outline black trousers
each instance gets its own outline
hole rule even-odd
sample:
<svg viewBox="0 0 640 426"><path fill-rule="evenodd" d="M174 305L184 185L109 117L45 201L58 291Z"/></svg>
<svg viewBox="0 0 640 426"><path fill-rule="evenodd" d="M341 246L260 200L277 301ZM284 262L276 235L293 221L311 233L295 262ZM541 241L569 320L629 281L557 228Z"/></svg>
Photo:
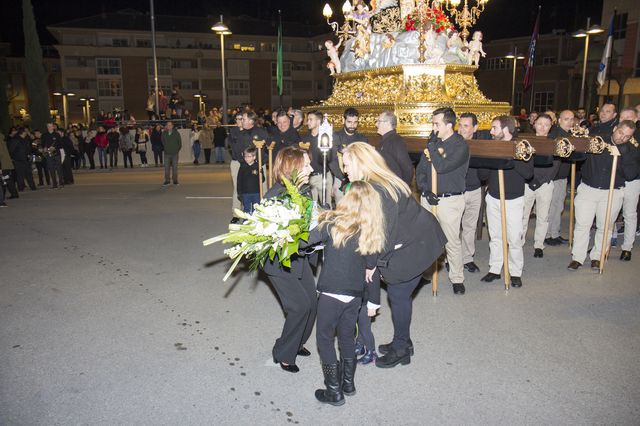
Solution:
<svg viewBox="0 0 640 426"><path fill-rule="evenodd" d="M36 188L31 167L31 163L24 161L14 161L14 166L15 166L17 186L19 191L23 191L25 188L25 181L26 181L30 189L35 190Z"/></svg>
<svg viewBox="0 0 640 426"><path fill-rule="evenodd" d="M375 342L375 338L372 332L371 325L371 320L368 314L367 301L363 299L359 312L357 319L357 336L356 340L366 347L366 350L376 350Z"/></svg>
<svg viewBox="0 0 640 426"><path fill-rule="evenodd" d="M58 187L58 181L62 186L64 183L62 172L62 167L59 156L47 157L47 168L49 172L52 182L52 187L54 188Z"/></svg>
<svg viewBox="0 0 640 426"><path fill-rule="evenodd" d="M387 288L387 292L390 305L394 334L391 344L396 351L403 353L408 346L408 342L410 338L410 330L412 311L412 293L420 282L421 276L420 275L408 281L396 283L388 283Z"/></svg>
<svg viewBox="0 0 640 426"><path fill-rule="evenodd" d="M111 168L116 167L117 167L118 161L118 150L117 145L114 149L112 146L109 146L109 163Z"/></svg>
<svg viewBox="0 0 640 426"><path fill-rule="evenodd" d="M154 157L154 161L156 166L159 164L163 164L163 152L161 151L155 151L155 150L153 151Z"/></svg>
<svg viewBox="0 0 640 426"><path fill-rule="evenodd" d="M297 352L307 341L312 331L316 316L317 306L317 298L315 284L311 270L307 265L301 279L290 277L285 278L276 276L268 276L275 289L281 302L286 317L281 336L276 341L272 351L274 361L290 364L295 364Z"/></svg>
<svg viewBox="0 0 640 426"><path fill-rule="evenodd" d="M127 151L123 151L124 167L127 168L127 160L129 163L131 168L133 168L132 157L132 150L125 150Z"/></svg>
<svg viewBox="0 0 640 426"><path fill-rule="evenodd" d="M355 327L362 299L360 298L355 298L349 302L345 303L333 297L324 294L320 294L318 302L316 337L318 351L322 364L333 364L337 363L337 359L334 340L337 335L338 341L338 347L343 358L355 358Z"/></svg>
<svg viewBox="0 0 640 426"><path fill-rule="evenodd" d="M94 147L88 146L90 147L87 147L84 153L84 155L86 155L89 161L90 167L90 169L95 169L95 162L94 157L95 151L95 147Z"/></svg>
<svg viewBox="0 0 640 426"><path fill-rule="evenodd" d="M63 180L64 184L72 184L74 183L73 172L73 159L70 155L66 157L62 164L62 170Z"/></svg>
<svg viewBox="0 0 640 426"><path fill-rule="evenodd" d="M205 160L205 164L210 164L211 153L212 149L210 148L205 148L204 151Z"/></svg>
<svg viewBox="0 0 640 426"><path fill-rule="evenodd" d="M44 181L46 177L46 181L47 185L50 185L50 176L46 166L46 160L43 159L42 161L38 162L36 162L36 166L38 174L39 184L40 186L44 185Z"/></svg>

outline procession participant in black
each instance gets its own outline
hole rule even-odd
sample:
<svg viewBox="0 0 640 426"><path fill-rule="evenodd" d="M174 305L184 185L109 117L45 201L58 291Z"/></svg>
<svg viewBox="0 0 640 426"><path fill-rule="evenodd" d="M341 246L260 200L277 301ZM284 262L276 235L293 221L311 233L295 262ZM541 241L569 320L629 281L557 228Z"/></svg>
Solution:
<svg viewBox="0 0 640 426"><path fill-rule="evenodd" d="M359 113L357 109L353 108L347 108L343 114L343 128L333 133L333 144L331 157L331 161L329 167L334 177L333 194L337 203L342 197L344 193L339 189L343 187L347 180L340 167L338 154L347 146L354 142L368 142L368 138L363 134L357 132L359 120Z"/></svg>
<svg viewBox="0 0 640 426"><path fill-rule="evenodd" d="M266 142L274 141L276 142L273 153L275 157L278 151L283 148L289 146L294 146L298 147L298 144L301 140L300 136L291 124L291 120L287 113L284 109L280 109L274 112L276 114L275 125L271 129L270 135L271 139Z"/></svg>
<svg viewBox="0 0 640 426"><path fill-rule="evenodd" d="M311 188L312 198L314 201L319 203L322 199L323 177L323 155L318 144L319 127L323 120L323 114L319 111L313 111L308 113L307 118L307 126L310 132L302 137L302 143L309 143L309 153L311 160L311 164L314 170L310 178L309 184ZM327 156L327 184L325 194L325 201L330 205L332 188L331 182L333 182L332 175L329 167L332 160L333 162L333 156L330 151Z"/></svg>
<svg viewBox="0 0 640 426"><path fill-rule="evenodd" d="M633 137L630 141L630 153L635 159L636 172L631 174L626 178L622 210L624 221L624 238L621 246L622 250L620 260L627 261L631 261L631 252L636 237L637 225L637 215L638 201L640 197L640 129L638 126L640 119L635 109L631 108L625 108L620 113L620 121L629 120L636 124L636 130Z"/></svg>
<svg viewBox="0 0 640 426"><path fill-rule="evenodd" d="M466 178L469 162L469 148L464 138L454 130L456 116L453 110L449 108L440 108L433 111L433 127L435 137L431 138L427 146L428 156L423 154L416 170L416 183L422 194L421 205L429 211L433 211L431 207L438 206L438 213L437 218L447 239L446 250L449 267L449 277L454 294L465 294L460 232L461 221L465 206L464 194L466 185ZM432 171L434 167L437 175L437 193L433 193Z"/></svg>
<svg viewBox="0 0 640 426"><path fill-rule="evenodd" d="M42 136L42 143L46 159L47 168L51 178L53 189L58 188L58 181L62 187L64 183L62 176L61 151L63 148L60 134L56 129L54 123L47 123L47 131Z"/></svg>
<svg viewBox="0 0 640 426"><path fill-rule="evenodd" d="M309 356L310 352L303 346L307 341L311 333L316 316L317 298L314 278L308 259L302 256L294 255L291 259L291 268L281 266L276 257L273 261L267 259L262 269L268 276L281 302L285 315L285 323L281 335L276 341L272 351L274 362L280 363L281 368L285 371L295 373L299 371L296 361L297 356ZM309 157L305 151L299 148L287 147L279 151L274 163L274 184L265 195L265 198L275 197L283 192L282 178L291 179L295 170L298 177L298 184L302 185L307 184L312 170Z"/></svg>
<svg viewBox="0 0 640 426"><path fill-rule="evenodd" d="M378 149L385 161L388 167L408 185L410 185L413 178L413 164L410 159L405 140L396 132L397 122L397 118L393 112L385 110L381 113L376 122L377 133L382 136Z"/></svg>
<svg viewBox="0 0 640 426"><path fill-rule="evenodd" d="M315 396L320 402L336 405L344 405L344 395L352 396L356 393L354 378L356 368L355 347L355 326L362 299L365 293L365 280L371 281L371 276L366 277L366 270L373 271L376 266L377 256L385 246L384 217L379 193L368 183L360 180L352 183L346 195L336 206L335 210L321 212L318 219L319 225L311 232L308 245L324 244L323 266L318 282L319 293L316 332L317 343L326 389L316 389ZM335 339L336 335L340 352L339 364L335 350Z"/></svg>
<svg viewBox="0 0 640 426"><path fill-rule="evenodd" d="M62 162L62 168L63 180L65 185L70 185L74 183L73 172L73 157L75 154L75 149L71 140L69 131L65 133L61 129L60 133L62 145L65 154L64 159Z"/></svg>
<svg viewBox="0 0 640 426"><path fill-rule="evenodd" d="M12 138L8 141L8 148L15 167L16 179L17 186L19 191L24 191L26 187L25 185L25 181L31 190L36 190L36 186L33 177L31 158L31 153L32 149L31 142L27 129L23 127L20 127Z"/></svg>
<svg viewBox="0 0 640 426"><path fill-rule="evenodd" d="M15 178L13 177L14 171L14 166L4 138L4 134L0 133L0 193L2 193L2 198L0 201L0 206L7 206L4 202L4 195L5 185L11 195L7 199L13 199L19 197L15 182Z"/></svg>
<svg viewBox="0 0 640 426"><path fill-rule="evenodd" d="M465 205L461 221L461 236L462 258L464 269L472 273L478 272L481 269L474 263L476 231L482 204L482 184L478 176L478 169L470 166L468 169L465 181L465 191L464 195ZM458 132L465 140L478 139L487 140L492 138L487 130L478 130L478 123L477 116L473 113L462 113L458 121Z"/></svg>
<svg viewBox="0 0 640 426"><path fill-rule="evenodd" d="M613 157L606 151L601 154L587 154L585 163L582 168L582 182L578 187L575 202L575 208L576 212L574 237L572 249L572 260L568 266L569 270L574 271L581 267L586 258L590 236L590 231L595 218L596 224L596 231L594 239L594 244L590 252L591 268L595 270L600 270L600 256L603 249L602 245L613 161ZM623 187L626 179L633 179L637 171L636 159L631 150L630 140L636 130L635 123L626 119L613 128L613 134L604 140L607 144L615 145L621 154L616 171L613 194L609 230L613 229L613 224L622 206L624 195Z"/></svg>
<svg viewBox="0 0 640 426"><path fill-rule="evenodd" d="M600 136L606 139L606 138L611 136L613 132L613 128L618 124L617 112L615 104L609 102L602 105L598 111L599 123L589 129L589 135L593 137L594 136Z"/></svg>
<svg viewBox="0 0 640 426"><path fill-rule="evenodd" d="M38 177L39 181L38 186L43 186L46 178L47 185L50 185L50 177L48 171L46 167L46 161L43 150L41 138L42 134L39 130L34 130L34 138L32 142L32 155L35 160L35 164L37 169Z"/></svg>
<svg viewBox="0 0 640 426"><path fill-rule="evenodd" d="M380 194L385 215L385 248L379 258L377 270L387 284L387 291L391 310L394 333L392 342L378 347L379 352L384 355L377 359L376 366L382 368L389 368L400 364L408 364L413 353L413 346L410 336L410 328L412 312L412 302L411 295L419 283L423 272L428 269L442 252L446 242L446 237L434 216L421 207L413 197L410 187L388 167L383 157L369 143L355 142L345 148L343 152L343 163L344 171L351 181L364 180L372 184L375 190ZM375 271L367 271L371 274Z"/></svg>
<svg viewBox="0 0 640 426"><path fill-rule="evenodd" d="M522 242L522 218L525 182L533 177L533 162L513 161L513 168L504 170L506 219L507 224L506 235L509 244L508 253L508 264L512 287L522 287L521 277L524 265ZM499 278L504 265L502 237L499 177L499 170L479 169L478 175L481 180L488 180L488 192L486 198L488 227L490 238L490 248L489 271L481 280L485 282L491 282ZM515 123L513 118L508 116L498 116L492 121L491 134L496 141L503 141L511 144L515 130Z"/></svg>

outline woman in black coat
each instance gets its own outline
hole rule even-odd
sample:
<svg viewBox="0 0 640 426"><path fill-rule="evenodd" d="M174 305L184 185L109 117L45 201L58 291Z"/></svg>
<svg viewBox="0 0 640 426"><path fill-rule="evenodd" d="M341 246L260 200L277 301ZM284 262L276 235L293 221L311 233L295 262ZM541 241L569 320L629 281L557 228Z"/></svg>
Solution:
<svg viewBox="0 0 640 426"><path fill-rule="evenodd" d="M268 276L279 297L285 313L285 323L281 335L276 341L272 351L274 362L278 362L283 370L294 373L300 371L295 363L297 355L309 357L310 353L304 346L312 331L316 316L317 297L314 278L307 258L302 256L294 255L291 259L290 269L279 264L277 257L274 261L267 260L262 269ZM308 184L309 177L313 170L310 165L310 160L306 152L298 148L290 147L280 151L275 159L273 171L276 182L265 195L265 198L275 197L286 191L282 183L282 177L290 179L295 169L298 174L298 185Z"/></svg>
<svg viewBox="0 0 640 426"><path fill-rule="evenodd" d="M382 368L389 368L400 364L409 364L413 349L413 344L410 338L410 327L412 311L412 302L411 295L419 283L423 272L428 269L442 252L447 240L439 224L433 215L419 205L413 196L408 185L389 169L381 155L369 144L362 142L355 142L343 149L343 161L344 171L351 181L364 180L372 184L381 196L385 220L386 248L380 256L376 270L368 270L368 277L378 272L387 284L387 291L395 334L391 343L378 346L379 352L384 355L377 359L376 366Z"/></svg>

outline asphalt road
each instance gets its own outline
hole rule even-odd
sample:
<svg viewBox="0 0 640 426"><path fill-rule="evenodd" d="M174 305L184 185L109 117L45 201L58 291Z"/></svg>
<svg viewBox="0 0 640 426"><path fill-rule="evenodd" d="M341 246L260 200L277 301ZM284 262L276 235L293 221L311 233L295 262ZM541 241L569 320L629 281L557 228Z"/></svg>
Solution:
<svg viewBox="0 0 640 426"><path fill-rule="evenodd" d="M441 293L435 299L427 285L415 295L412 333L416 353L410 365L384 370L369 365L356 370L357 393L342 407L324 406L314 400L314 390L323 384L314 338L307 345L313 356L299 360L300 374L285 373L271 361L271 348L283 325L283 314L274 293L261 277L250 273L237 274L225 284L221 279L228 266L220 245L204 248L201 240L225 232L230 215L230 177L225 166L181 167L181 186L162 188L161 170L153 168L76 174L76 185L62 189L27 192L0 211L0 425L138 425L415 424L507 424L604 424L637 425L640 413L640 252L629 262L618 261L620 250L614 248L603 277L586 268L572 274L565 269L570 260L568 247L548 247L544 259L534 259L531 237L525 247L524 287L505 292L500 283L480 283L481 274L467 274L465 296L454 296L445 274L441 274ZM393 332L386 300L373 326L378 343L386 343ZM487 271L488 245L486 239L478 244L477 263Z"/></svg>

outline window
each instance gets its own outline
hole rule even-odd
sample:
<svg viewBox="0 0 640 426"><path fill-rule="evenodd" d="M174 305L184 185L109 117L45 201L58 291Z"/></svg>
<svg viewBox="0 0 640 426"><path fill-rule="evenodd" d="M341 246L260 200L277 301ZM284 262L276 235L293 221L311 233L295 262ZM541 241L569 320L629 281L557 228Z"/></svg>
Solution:
<svg viewBox="0 0 640 426"><path fill-rule="evenodd" d="M292 90L311 91L312 89L312 81L310 80L294 80L292 86Z"/></svg>
<svg viewBox="0 0 640 426"><path fill-rule="evenodd" d="M283 91L282 95L285 96L290 96L292 92L292 82L289 80L283 80ZM277 82L276 80L272 80L272 95L277 96L279 95L277 86Z"/></svg>
<svg viewBox="0 0 640 426"><path fill-rule="evenodd" d="M128 45L128 39L120 38L113 38L112 41L112 46L117 47L127 47Z"/></svg>
<svg viewBox="0 0 640 426"><path fill-rule="evenodd" d="M202 79L201 82L202 86L202 90L221 90L222 84L222 83L221 79Z"/></svg>
<svg viewBox="0 0 640 426"><path fill-rule="evenodd" d="M122 87L121 80L111 79L97 80L98 88L98 96L103 97L122 97Z"/></svg>
<svg viewBox="0 0 640 426"><path fill-rule="evenodd" d="M121 75L121 62L119 58L96 58L96 71L98 75Z"/></svg>
<svg viewBox="0 0 640 426"><path fill-rule="evenodd" d="M200 63L201 68L206 69L220 69L221 67L221 62L220 60L212 59L202 59L201 58Z"/></svg>
<svg viewBox="0 0 640 426"><path fill-rule="evenodd" d="M188 69L197 68L197 60L179 59L181 60L173 60L172 65L173 68L184 69Z"/></svg>
<svg viewBox="0 0 640 426"><path fill-rule="evenodd" d="M180 89L191 90L197 90L198 88L198 81L179 81L178 84Z"/></svg>
<svg viewBox="0 0 640 426"><path fill-rule="evenodd" d="M170 80L164 80L159 79L158 84L159 90L165 93L165 94L169 94L171 93L172 85L172 81ZM149 83L149 93L153 92L155 89L155 83L153 79L154 78L148 79Z"/></svg>
<svg viewBox="0 0 640 426"><path fill-rule="evenodd" d="M521 92L516 92L515 95L514 101L515 105L513 106L518 107L522 107L523 103L523 93Z"/></svg>
<svg viewBox="0 0 640 426"><path fill-rule="evenodd" d="M88 62L94 58L81 57L73 56L67 56L69 57L65 57L64 62L65 60L65 66L70 67L84 67L88 66Z"/></svg>
<svg viewBox="0 0 640 426"><path fill-rule="evenodd" d="M249 76L249 61L245 60L229 59L226 64L228 69L227 71L229 76Z"/></svg>
<svg viewBox="0 0 640 426"><path fill-rule="evenodd" d="M292 63L290 62L283 62L283 77L286 78L290 78L291 76ZM276 61L271 63L272 78L276 78L277 76L277 65Z"/></svg>
<svg viewBox="0 0 640 426"><path fill-rule="evenodd" d="M249 96L250 85L249 81L243 80L228 80L228 94L231 96Z"/></svg>
<svg viewBox="0 0 640 426"><path fill-rule="evenodd" d="M509 69L510 69L513 61L505 58L501 58L497 57L499 58L489 58L486 62L485 60L485 65L486 69L490 70Z"/></svg>
<svg viewBox="0 0 640 426"><path fill-rule="evenodd" d="M141 48L146 48L151 47L151 41L147 39L137 39L136 42L136 47Z"/></svg>
<svg viewBox="0 0 640 426"><path fill-rule="evenodd" d="M533 110L536 111L543 111L550 110L554 109L554 92L535 92Z"/></svg>
<svg viewBox="0 0 640 426"><path fill-rule="evenodd" d="M557 64L557 58L554 56L544 56L542 59L542 65L550 65Z"/></svg>
<svg viewBox="0 0 640 426"><path fill-rule="evenodd" d="M158 69L158 75L171 75L171 59L157 59ZM147 60L147 69L148 75L153 76L154 72L153 60Z"/></svg>
<svg viewBox="0 0 640 426"><path fill-rule="evenodd" d="M66 88L69 90L96 90L96 79L67 79Z"/></svg>
<svg viewBox="0 0 640 426"><path fill-rule="evenodd" d="M628 13L624 13L620 14L616 14L614 20L614 39L625 39L626 35L627 23Z"/></svg>
<svg viewBox="0 0 640 426"><path fill-rule="evenodd" d="M311 63L309 62L294 62L292 66L292 69L295 71L311 71Z"/></svg>

